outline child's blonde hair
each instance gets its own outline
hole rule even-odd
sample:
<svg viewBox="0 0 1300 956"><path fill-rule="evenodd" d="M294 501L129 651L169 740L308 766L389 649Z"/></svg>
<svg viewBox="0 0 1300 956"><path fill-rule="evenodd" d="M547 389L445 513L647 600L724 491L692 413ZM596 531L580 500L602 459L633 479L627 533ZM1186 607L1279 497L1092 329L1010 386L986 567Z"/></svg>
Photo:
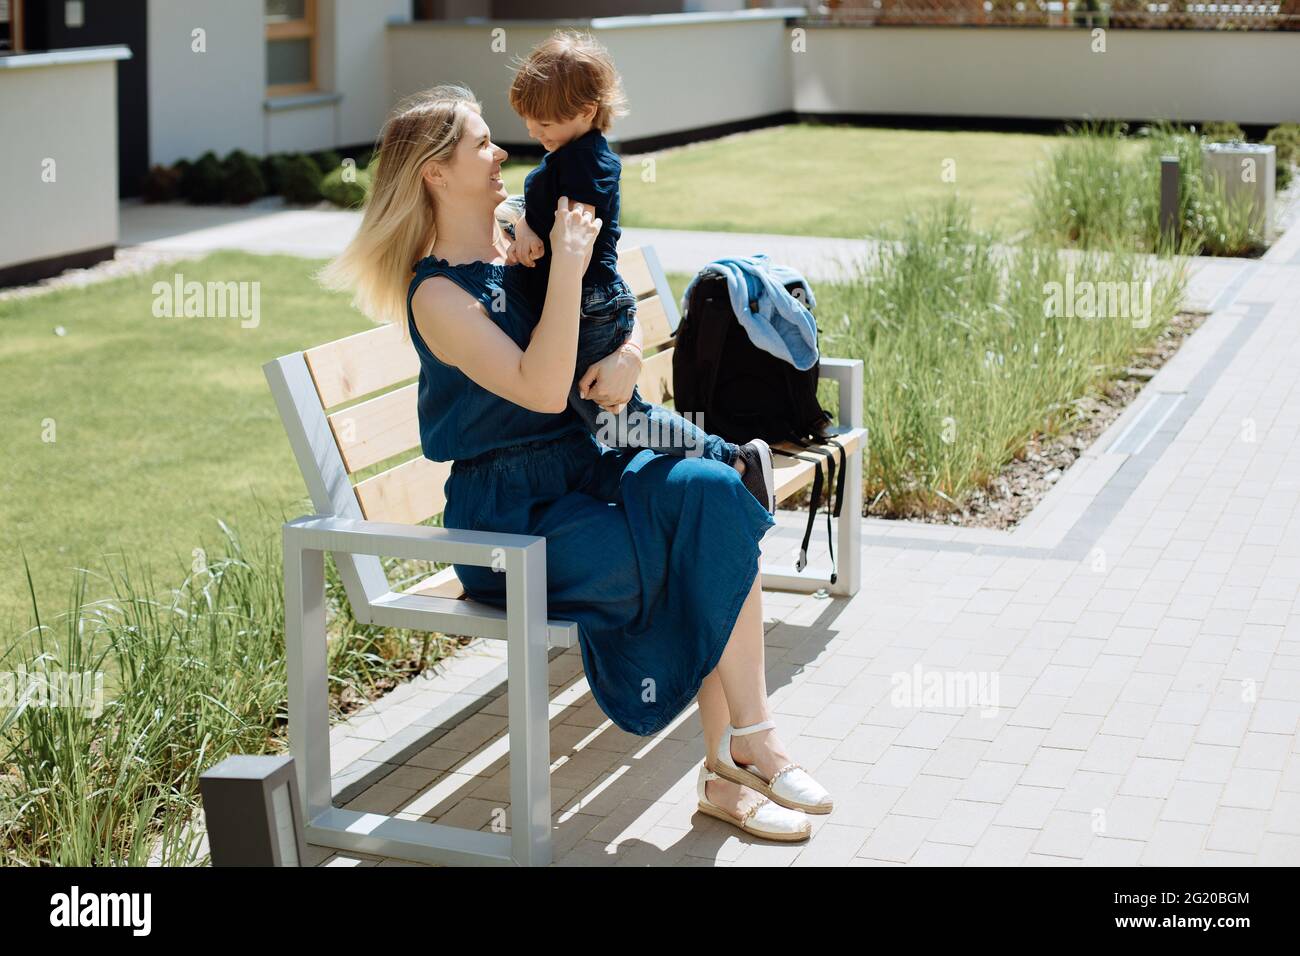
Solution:
<svg viewBox="0 0 1300 956"><path fill-rule="evenodd" d="M593 127L603 132L608 130L616 117L627 115L626 102L619 75L607 50L590 35L578 32L556 31L551 37L535 47L519 66L509 92L509 104L520 116L545 121L566 121L576 116L586 107L594 104L596 108Z"/></svg>
<svg viewBox="0 0 1300 956"><path fill-rule="evenodd" d="M387 119L380 136L377 171L373 178L359 229L347 247L318 274L317 279L330 290L352 292L354 305L375 321L398 323L406 334L406 299L414 263L431 249L435 239L433 200L426 189L422 174L430 162L448 162L463 136L466 117L482 110L471 91L459 85L441 85L412 96L397 106Z"/></svg>

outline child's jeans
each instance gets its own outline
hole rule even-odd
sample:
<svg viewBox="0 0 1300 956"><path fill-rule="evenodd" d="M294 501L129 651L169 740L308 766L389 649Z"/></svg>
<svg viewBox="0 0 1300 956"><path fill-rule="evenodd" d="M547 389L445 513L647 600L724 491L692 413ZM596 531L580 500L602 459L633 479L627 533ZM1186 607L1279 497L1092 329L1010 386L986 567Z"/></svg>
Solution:
<svg viewBox="0 0 1300 956"><path fill-rule="evenodd" d="M568 401L598 441L609 447L649 449L657 453L685 457L704 457L728 464L734 463L737 446L707 433L684 417L662 406L646 402L636 387L624 409L615 417L593 401L579 397L578 382L592 364L604 358L625 343L633 328L636 300L622 279L616 282L583 290L575 378Z"/></svg>

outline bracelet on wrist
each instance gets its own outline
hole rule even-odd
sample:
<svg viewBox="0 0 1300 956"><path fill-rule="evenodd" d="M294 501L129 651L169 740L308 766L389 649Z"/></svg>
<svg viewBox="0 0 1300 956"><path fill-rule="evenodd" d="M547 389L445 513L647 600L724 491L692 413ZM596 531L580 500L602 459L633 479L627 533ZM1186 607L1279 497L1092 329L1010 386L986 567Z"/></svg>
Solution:
<svg viewBox="0 0 1300 956"><path fill-rule="evenodd" d="M634 352L638 358L642 358L642 348L635 343L629 341L624 343L620 348L621 351L625 351Z"/></svg>

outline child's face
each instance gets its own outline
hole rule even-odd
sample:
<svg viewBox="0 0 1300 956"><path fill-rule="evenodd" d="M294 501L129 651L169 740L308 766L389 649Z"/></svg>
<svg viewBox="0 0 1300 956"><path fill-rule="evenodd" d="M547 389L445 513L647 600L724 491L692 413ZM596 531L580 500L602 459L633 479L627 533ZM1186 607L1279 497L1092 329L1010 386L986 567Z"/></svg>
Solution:
<svg viewBox="0 0 1300 956"><path fill-rule="evenodd" d="M523 117L530 137L538 141L547 152L552 152L591 130L596 107L592 106L576 116L567 120L540 120L528 117Z"/></svg>

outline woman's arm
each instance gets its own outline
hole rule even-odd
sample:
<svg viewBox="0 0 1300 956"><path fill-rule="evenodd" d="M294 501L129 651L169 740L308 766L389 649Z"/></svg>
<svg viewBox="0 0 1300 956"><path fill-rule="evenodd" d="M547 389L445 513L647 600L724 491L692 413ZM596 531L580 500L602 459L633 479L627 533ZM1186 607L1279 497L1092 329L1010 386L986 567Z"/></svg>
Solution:
<svg viewBox="0 0 1300 956"><path fill-rule="evenodd" d="M412 299L412 309L420 335L439 359L462 370L473 381L492 392L523 407L543 413L563 412L575 369L582 272L601 222L588 213L569 209L566 198L557 203L556 223L551 235L552 245L548 290L542 314L526 350L521 350L484 312L480 304L449 280L422 282Z"/></svg>
<svg viewBox="0 0 1300 956"><path fill-rule="evenodd" d="M634 318L634 325L627 341L620 348L588 368L579 383L580 393L615 414L619 413L630 397L640 375L642 364L641 352L643 337L640 322Z"/></svg>

